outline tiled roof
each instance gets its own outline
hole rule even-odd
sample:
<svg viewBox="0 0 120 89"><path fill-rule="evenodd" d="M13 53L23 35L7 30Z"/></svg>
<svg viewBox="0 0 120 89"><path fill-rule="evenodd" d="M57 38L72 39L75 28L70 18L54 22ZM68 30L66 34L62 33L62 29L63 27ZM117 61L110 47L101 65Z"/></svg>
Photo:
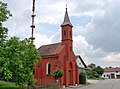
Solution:
<svg viewBox="0 0 120 89"><path fill-rule="evenodd" d="M105 67L104 72L116 72L116 71L120 72L120 66L119 68L115 67L117 68L106 68Z"/></svg>
<svg viewBox="0 0 120 89"><path fill-rule="evenodd" d="M65 46L65 45L60 44L62 43L56 43L54 44L44 45L42 46L38 49L41 54L42 57L52 56L57 55L60 53L61 53L61 52Z"/></svg>
<svg viewBox="0 0 120 89"><path fill-rule="evenodd" d="M90 70L92 69L88 67L85 63L80 55L75 56L80 59L80 60L84 66L84 69L86 70ZM81 69L83 68L78 67Z"/></svg>
<svg viewBox="0 0 120 89"><path fill-rule="evenodd" d="M87 67L87 66L83 60L80 55L75 56L80 59L80 60L84 66L86 69Z"/></svg>

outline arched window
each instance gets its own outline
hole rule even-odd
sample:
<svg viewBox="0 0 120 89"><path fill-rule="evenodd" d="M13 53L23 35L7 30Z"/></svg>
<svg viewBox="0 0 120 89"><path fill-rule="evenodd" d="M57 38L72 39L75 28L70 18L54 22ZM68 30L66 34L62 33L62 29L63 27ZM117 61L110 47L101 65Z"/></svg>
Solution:
<svg viewBox="0 0 120 89"><path fill-rule="evenodd" d="M51 73L51 64L48 62L46 66L46 75L50 75Z"/></svg>

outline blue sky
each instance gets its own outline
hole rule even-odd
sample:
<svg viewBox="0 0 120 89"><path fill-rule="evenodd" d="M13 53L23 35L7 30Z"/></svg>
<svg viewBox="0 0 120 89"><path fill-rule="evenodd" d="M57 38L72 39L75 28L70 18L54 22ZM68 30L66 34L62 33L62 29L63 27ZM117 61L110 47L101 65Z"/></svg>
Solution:
<svg viewBox="0 0 120 89"><path fill-rule="evenodd" d="M120 67L120 15L120 0L36 0L36 6L35 11L36 9L35 26L36 24L35 32L34 37L35 35L35 42L34 42L37 47L40 47L41 45L50 44L56 42L60 42L61 40L61 30L60 26L63 21L64 17L66 4L67 4L70 20L73 25L73 39L74 51L77 55L81 55L86 64L94 63L103 67L113 66L114 67ZM30 37L31 33L31 27L30 29L31 21L31 17L32 0L2 0L3 2L7 2L8 4L8 8L11 12L14 15L8 21L4 23L5 26L9 28L9 36L16 36L21 38L22 39L28 37Z"/></svg>

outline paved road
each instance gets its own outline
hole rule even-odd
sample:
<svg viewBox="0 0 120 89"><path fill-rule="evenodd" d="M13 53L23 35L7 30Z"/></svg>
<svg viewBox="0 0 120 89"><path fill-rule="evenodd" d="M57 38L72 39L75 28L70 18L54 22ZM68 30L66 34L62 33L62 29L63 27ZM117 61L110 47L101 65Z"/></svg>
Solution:
<svg viewBox="0 0 120 89"><path fill-rule="evenodd" d="M90 85L77 88L72 88L75 89L120 89L120 79L105 79L107 80L102 80L93 84Z"/></svg>

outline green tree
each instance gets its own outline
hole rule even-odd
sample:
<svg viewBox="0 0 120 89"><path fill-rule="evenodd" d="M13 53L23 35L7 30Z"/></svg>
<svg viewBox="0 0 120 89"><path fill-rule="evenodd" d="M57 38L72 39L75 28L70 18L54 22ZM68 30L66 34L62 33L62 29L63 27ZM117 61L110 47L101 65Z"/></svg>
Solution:
<svg viewBox="0 0 120 89"><path fill-rule="evenodd" d="M35 47L31 42L29 39L22 40L22 42L19 38L13 37L6 42L6 47L4 57L5 58L2 62L3 71L2 72L4 80L16 79L15 80L15 81L18 85L23 86L24 86L25 82L28 85L33 85L34 83L33 71L34 69L34 63L38 62L36 61L40 59L40 56L38 51Z"/></svg>
<svg viewBox="0 0 120 89"><path fill-rule="evenodd" d="M91 70L87 71L86 70L87 78L91 79L89 78L94 78L93 71Z"/></svg>
<svg viewBox="0 0 120 89"><path fill-rule="evenodd" d="M8 29L5 27L4 27L2 23L6 21L7 21L7 19L11 16L13 16L9 13L11 12L7 9L7 4L6 3L2 3L0 0L0 47L3 47L4 45L5 40L7 36Z"/></svg>
<svg viewBox="0 0 120 89"><path fill-rule="evenodd" d="M13 37L9 39L8 40L7 35L8 29L2 26L4 25L2 23L8 19L8 18L13 15L11 15L9 10L7 10L7 4L0 1L0 80L12 81L14 80L17 84L21 86L28 85L33 85L34 81L33 72L34 68L34 64L40 59L40 56L38 50L34 47L36 46L32 44L30 40L31 39L27 39L21 40L19 38Z"/></svg>
<svg viewBox="0 0 120 89"><path fill-rule="evenodd" d="M104 71L100 66L98 66L92 70L97 72L97 74L102 75Z"/></svg>
<svg viewBox="0 0 120 89"><path fill-rule="evenodd" d="M7 21L7 19L11 16L13 16L9 13L11 12L7 9L7 4L6 3L2 3L0 0L0 79L4 78L1 76L6 75L5 79L12 77L11 76L11 72L5 69L7 68L5 67L7 63L6 63L3 65L2 63L6 58L2 55L5 54L5 47L6 45L5 44L8 30L6 27L4 27L2 23L6 21ZM4 74L2 74L3 68L5 70Z"/></svg>
<svg viewBox="0 0 120 89"><path fill-rule="evenodd" d="M90 78L101 78L99 77L103 74L104 70L101 68L103 67L97 66L96 65L92 63L88 66L92 69L91 70L86 72L87 73L87 77Z"/></svg>
<svg viewBox="0 0 120 89"><path fill-rule="evenodd" d="M56 79L60 78L64 75L62 70L60 69L58 69L54 71L52 75L55 80L58 80Z"/></svg>
<svg viewBox="0 0 120 89"><path fill-rule="evenodd" d="M92 69L96 68L96 65L93 63L92 63L89 65L87 66L90 67Z"/></svg>
<svg viewBox="0 0 120 89"><path fill-rule="evenodd" d="M93 78L100 78L100 76L96 71L92 71L93 75Z"/></svg>

